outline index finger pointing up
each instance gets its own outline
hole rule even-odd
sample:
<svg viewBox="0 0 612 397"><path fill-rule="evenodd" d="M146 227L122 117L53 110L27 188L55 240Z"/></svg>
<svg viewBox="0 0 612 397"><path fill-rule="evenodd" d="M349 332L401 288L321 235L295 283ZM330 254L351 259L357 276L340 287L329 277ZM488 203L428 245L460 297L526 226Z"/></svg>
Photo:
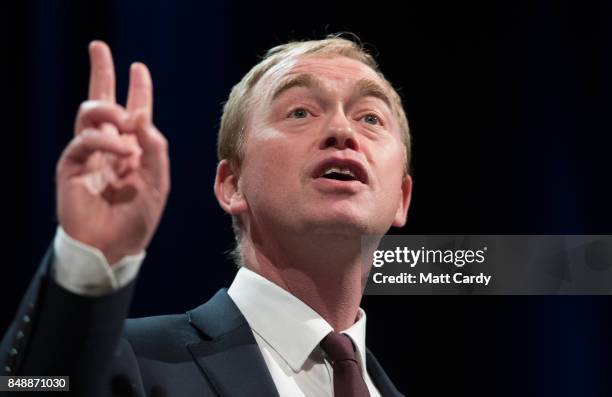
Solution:
<svg viewBox="0 0 612 397"><path fill-rule="evenodd" d="M113 61L110 49L106 43L99 41L94 41L90 43L89 50L91 68L90 72L89 99L94 100L103 100L115 102L115 75Z"/></svg>

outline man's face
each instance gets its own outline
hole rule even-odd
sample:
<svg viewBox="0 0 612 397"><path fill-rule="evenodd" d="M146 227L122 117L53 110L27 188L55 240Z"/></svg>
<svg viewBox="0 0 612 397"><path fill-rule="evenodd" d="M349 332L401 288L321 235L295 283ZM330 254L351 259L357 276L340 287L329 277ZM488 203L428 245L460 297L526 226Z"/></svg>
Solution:
<svg viewBox="0 0 612 397"><path fill-rule="evenodd" d="M248 204L250 222L277 231L340 234L384 234L391 225L400 226L404 224L411 191L411 179L404 173L405 151L397 120L391 109L389 88L373 70L359 61L339 56L330 57L309 55L283 61L267 72L253 89L254 102L247 117L245 151L239 179L239 188Z"/></svg>

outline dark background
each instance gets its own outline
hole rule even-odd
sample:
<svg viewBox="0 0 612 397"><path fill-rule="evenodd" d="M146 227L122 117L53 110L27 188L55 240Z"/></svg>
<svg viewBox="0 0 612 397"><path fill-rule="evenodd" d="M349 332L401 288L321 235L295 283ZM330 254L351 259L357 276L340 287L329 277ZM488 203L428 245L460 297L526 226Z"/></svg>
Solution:
<svg viewBox="0 0 612 397"><path fill-rule="evenodd" d="M124 103L129 63L139 60L150 66L155 84L155 122L169 139L173 188L161 225L149 249L131 310L131 317L180 312L196 307L232 280L235 269L223 254L233 243L229 217L217 206L212 189L216 161L215 142L221 107L230 90L267 49L290 39L320 38L338 31L353 31L376 52L384 73L403 95L414 138L414 194L407 227L394 233L441 234L612 234L611 133L609 118L612 99L612 7L609 2L572 2L556 1L506 2L334 3L328 1L261 3L115 0L106 2L66 1L22 1L0 5L3 48L2 132L3 253L0 290L0 333L9 325L20 298L55 232L54 167L62 149L71 138L75 111L87 92L88 72L87 43L93 39L105 39L113 50L118 77L118 98ZM612 395L611 297L400 297L366 296L363 305L368 313L368 343L400 390L411 396L464 395L559 396Z"/></svg>

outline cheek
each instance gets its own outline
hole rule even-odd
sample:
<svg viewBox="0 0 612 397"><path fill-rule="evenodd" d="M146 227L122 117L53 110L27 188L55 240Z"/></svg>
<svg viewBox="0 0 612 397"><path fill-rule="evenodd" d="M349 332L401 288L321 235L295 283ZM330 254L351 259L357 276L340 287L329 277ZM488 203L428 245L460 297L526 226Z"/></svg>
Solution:
<svg viewBox="0 0 612 397"><path fill-rule="evenodd" d="M271 193L280 194L284 191L289 189L293 181L297 179L297 167L301 157L295 151L295 145L290 144L287 140L278 135L268 134L265 139L261 138L249 142L245 155L245 159L243 173L245 190L258 193L258 195L268 195Z"/></svg>
<svg viewBox="0 0 612 397"><path fill-rule="evenodd" d="M405 162L405 157L403 151L398 150L396 145L393 150L388 151L389 155L382 159L381 159L379 171L379 179L384 196L390 203L394 205L401 199L402 183L404 174Z"/></svg>

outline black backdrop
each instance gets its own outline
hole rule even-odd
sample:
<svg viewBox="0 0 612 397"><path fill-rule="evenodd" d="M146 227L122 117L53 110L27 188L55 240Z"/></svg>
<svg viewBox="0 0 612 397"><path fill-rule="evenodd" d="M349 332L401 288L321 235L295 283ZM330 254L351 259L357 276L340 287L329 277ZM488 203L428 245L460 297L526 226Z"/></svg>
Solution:
<svg viewBox="0 0 612 397"><path fill-rule="evenodd" d="M450 234L612 234L612 205L609 116L612 99L612 6L607 2L594 3L534 0L530 2L485 2L355 3L309 2L263 3L114 0L109 2L25 1L2 5L4 89L2 111L2 187L4 203L0 311L0 331L7 327L32 274L55 232L53 169L61 151L71 137L75 111L87 92L88 69L87 44L92 39L105 39L113 49L118 76L118 98L125 98L128 66L137 59L150 65L155 85L155 120L170 142L173 187L168 206L141 273L130 316L142 316L183 311L195 307L231 281L234 269L223 253L233 244L229 218L220 211L212 192L215 164L215 138L222 103L230 89L270 46L292 39L317 38L338 31L352 31L373 48L386 75L402 91L414 138L414 195L407 226L393 233ZM611 300L607 297L367 297L362 304L368 313L368 342L400 389L411 396L449 395L580 396L610 395L612 391Z"/></svg>

